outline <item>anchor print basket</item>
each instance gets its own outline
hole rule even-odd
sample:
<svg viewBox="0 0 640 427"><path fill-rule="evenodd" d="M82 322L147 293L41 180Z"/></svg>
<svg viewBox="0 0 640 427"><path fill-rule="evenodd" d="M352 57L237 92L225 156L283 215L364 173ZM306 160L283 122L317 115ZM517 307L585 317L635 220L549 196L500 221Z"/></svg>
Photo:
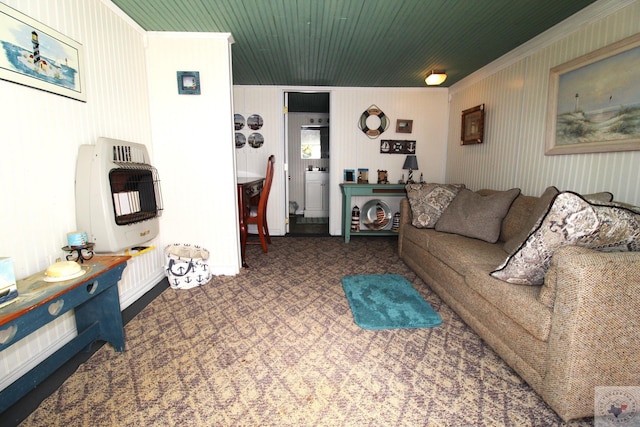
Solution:
<svg viewBox="0 0 640 427"><path fill-rule="evenodd" d="M165 256L166 260L165 273L172 289L187 289L206 284L211 280L212 276L207 262L209 257L209 250L198 246L186 244L172 244L165 247Z"/></svg>

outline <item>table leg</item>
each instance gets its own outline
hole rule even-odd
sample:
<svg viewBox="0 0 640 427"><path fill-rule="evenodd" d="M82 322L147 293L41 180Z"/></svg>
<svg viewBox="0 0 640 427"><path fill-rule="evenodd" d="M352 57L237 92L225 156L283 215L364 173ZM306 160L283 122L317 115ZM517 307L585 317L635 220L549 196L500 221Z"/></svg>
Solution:
<svg viewBox="0 0 640 427"><path fill-rule="evenodd" d="M245 193L243 185L238 185L237 189L238 193L237 195L238 201L238 217L240 234L241 254L241 264L243 268L248 268L248 264L246 262L246 245L247 241L248 231L247 225L245 221L245 211L246 209L244 197Z"/></svg>
<svg viewBox="0 0 640 427"><path fill-rule="evenodd" d="M125 349L125 342L121 310L120 311L119 295L117 285L115 283L93 298L80 305L75 308L75 317L77 329L79 335L86 330L97 324L99 329L99 333L94 340L103 340L110 343L117 352L123 352Z"/></svg>

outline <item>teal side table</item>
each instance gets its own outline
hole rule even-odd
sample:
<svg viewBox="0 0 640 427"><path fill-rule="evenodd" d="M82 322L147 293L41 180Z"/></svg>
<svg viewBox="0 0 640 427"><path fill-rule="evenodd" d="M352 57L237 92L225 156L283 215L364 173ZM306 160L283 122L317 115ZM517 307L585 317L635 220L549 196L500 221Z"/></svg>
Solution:
<svg viewBox="0 0 640 427"><path fill-rule="evenodd" d="M351 198L355 196L371 196L371 198L396 197L406 197L405 184L364 184L344 183L340 184L342 195L342 230L345 243L349 242L352 234L351 227ZM383 236L395 235L399 234L390 230L361 230L353 233L358 235L377 236Z"/></svg>

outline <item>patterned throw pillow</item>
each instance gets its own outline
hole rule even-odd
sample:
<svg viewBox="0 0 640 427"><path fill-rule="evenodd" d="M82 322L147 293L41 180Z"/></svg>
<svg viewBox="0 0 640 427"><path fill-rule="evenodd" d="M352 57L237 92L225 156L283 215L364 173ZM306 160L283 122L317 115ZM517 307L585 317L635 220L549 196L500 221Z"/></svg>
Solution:
<svg viewBox="0 0 640 427"><path fill-rule="evenodd" d="M410 184L406 185L407 196L411 207L412 217L412 225L418 228L434 228L436 223L442 214L461 189L465 188L465 184L448 184L424 183L422 184Z"/></svg>
<svg viewBox="0 0 640 427"><path fill-rule="evenodd" d="M556 196L538 227L532 231L519 250L507 257L504 263L491 273L492 276L510 283L526 285L541 285L553 254L559 247L571 245L604 251L640 251L640 208L623 206L612 203L590 203L577 193L563 192Z"/></svg>

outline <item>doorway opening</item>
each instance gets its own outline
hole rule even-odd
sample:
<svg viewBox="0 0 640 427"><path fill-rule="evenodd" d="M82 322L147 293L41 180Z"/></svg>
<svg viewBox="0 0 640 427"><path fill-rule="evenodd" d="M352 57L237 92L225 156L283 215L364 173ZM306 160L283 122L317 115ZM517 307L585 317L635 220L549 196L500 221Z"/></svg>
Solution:
<svg viewBox="0 0 640 427"><path fill-rule="evenodd" d="M287 113L285 117L286 128L287 173L286 200L289 217L287 235L329 236L329 192L330 122L329 92L285 92L285 104Z"/></svg>

